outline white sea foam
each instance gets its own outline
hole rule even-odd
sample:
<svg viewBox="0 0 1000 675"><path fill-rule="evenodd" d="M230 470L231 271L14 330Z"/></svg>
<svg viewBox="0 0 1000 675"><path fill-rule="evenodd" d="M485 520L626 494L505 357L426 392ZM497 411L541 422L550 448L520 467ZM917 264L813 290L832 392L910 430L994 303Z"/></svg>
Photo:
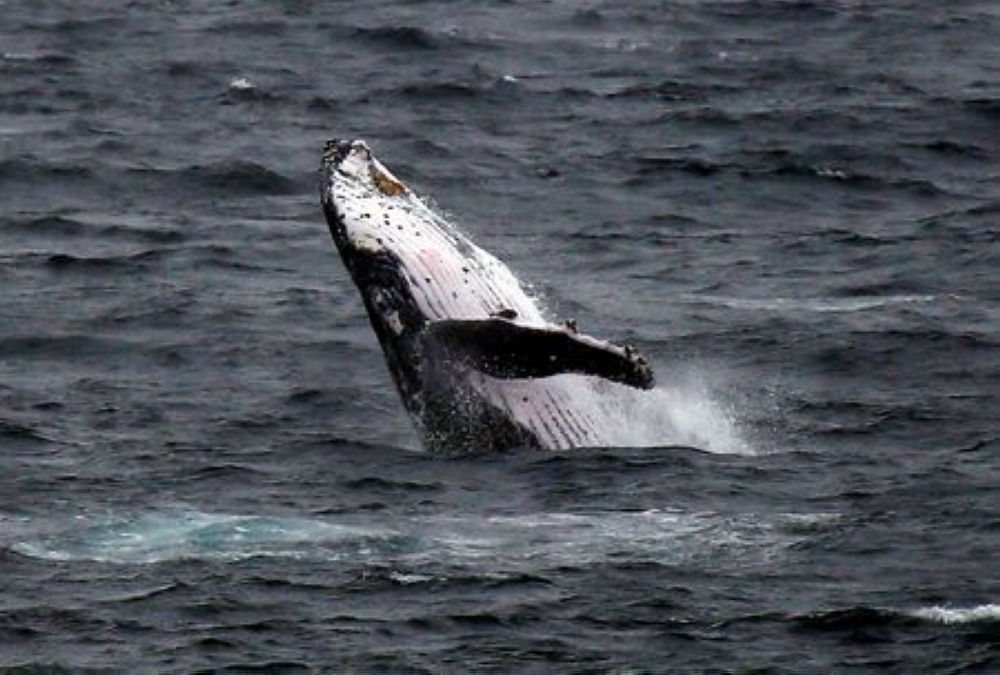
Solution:
<svg viewBox="0 0 1000 675"><path fill-rule="evenodd" d="M464 514L415 518L394 518L391 529L380 522L363 522L355 518L337 522L325 519L189 512L162 512L90 522L37 539L17 542L10 549L24 556L55 561L90 561L115 564L152 564L166 561L199 559L232 562L259 557L317 560L346 565L370 563L397 567L399 583L418 583L426 578L412 566L429 564L484 573L529 568L593 563L623 556L674 565L695 559L722 565L729 560L743 567L767 561L803 536L785 527L783 515L766 521L752 514L692 513L669 509L652 509L640 512L538 513L523 515Z"/></svg>
<svg viewBox="0 0 1000 675"><path fill-rule="evenodd" d="M945 624L961 624L979 622L1000 622L1000 604L986 604L967 608L961 608L941 606L933 606L919 609L909 613L912 617Z"/></svg>
<svg viewBox="0 0 1000 675"><path fill-rule="evenodd" d="M24 52L2 52L0 55L0 60L5 61L22 61L27 62L39 60L40 56L35 54Z"/></svg>
<svg viewBox="0 0 1000 675"><path fill-rule="evenodd" d="M705 374L690 368L679 369L668 363L658 369L658 376L664 382L652 391L642 391L611 384L599 383L594 387L595 395L590 402L605 420L606 440L608 446L654 447L659 446L684 446L718 454L735 454L752 455L757 453L742 435L734 412L717 398Z"/></svg>
<svg viewBox="0 0 1000 675"><path fill-rule="evenodd" d="M229 85L230 89L237 91L248 91L254 89L255 85L250 80L245 77L237 77L230 81Z"/></svg>
<svg viewBox="0 0 1000 675"><path fill-rule="evenodd" d="M378 528L364 527L360 528L303 518L283 518L191 512L177 513L157 513L78 526L71 530L36 541L25 541L12 545L12 550L25 556L58 561L83 560L129 564L145 564L178 559L210 559L228 561L265 556L301 558L322 554L324 558L355 557L373 539L391 537L393 533Z"/></svg>
<svg viewBox="0 0 1000 675"><path fill-rule="evenodd" d="M683 445L718 454L756 454L755 450L743 439L733 415L702 385L695 382L687 382L658 388L645 396L637 397L636 405L628 411L629 428L639 441L638 445Z"/></svg>

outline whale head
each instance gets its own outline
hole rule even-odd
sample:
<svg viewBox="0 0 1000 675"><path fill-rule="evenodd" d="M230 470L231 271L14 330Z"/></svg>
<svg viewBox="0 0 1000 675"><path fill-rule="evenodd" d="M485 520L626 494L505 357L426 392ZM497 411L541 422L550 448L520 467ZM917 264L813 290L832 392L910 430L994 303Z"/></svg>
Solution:
<svg viewBox="0 0 1000 675"><path fill-rule="evenodd" d="M409 190L384 167L372 154L367 144L362 141L350 141L330 140L324 148L321 172L321 196L333 237L348 267L356 254L375 253L389 249L386 238L391 213L397 209L404 210L410 205Z"/></svg>
<svg viewBox="0 0 1000 675"><path fill-rule="evenodd" d="M323 156L321 174L321 199L330 229L342 257L363 295L372 281L372 264L376 263L378 275L384 276L391 268L408 289L412 300L426 320L486 318L496 313L511 310L523 321L536 324L543 323L541 311L506 265L473 243L437 212L429 207L407 186L378 161L363 141L333 141L327 142Z"/></svg>
<svg viewBox="0 0 1000 675"><path fill-rule="evenodd" d="M321 162L320 181L321 200L328 226L343 261L359 291L395 381L412 413L419 401L413 398L422 389L420 363L423 355L420 340L426 326L433 321L460 319L486 319L500 312L513 313L526 323L543 324L541 311L504 264L471 242L384 166L363 141L330 140L325 146Z"/></svg>
<svg viewBox="0 0 1000 675"><path fill-rule="evenodd" d="M421 336L430 318L408 253L427 225L411 215L422 206L412 193L377 160L364 142L333 140L326 143L321 161L320 180L321 202L330 231L344 264L357 287L393 378L410 414L419 428L422 407Z"/></svg>

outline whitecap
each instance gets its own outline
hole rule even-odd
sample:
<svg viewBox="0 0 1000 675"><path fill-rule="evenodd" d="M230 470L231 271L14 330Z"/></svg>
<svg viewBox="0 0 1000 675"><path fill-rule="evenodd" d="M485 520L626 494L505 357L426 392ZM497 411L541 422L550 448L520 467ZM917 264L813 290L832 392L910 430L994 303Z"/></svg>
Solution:
<svg viewBox="0 0 1000 675"><path fill-rule="evenodd" d="M967 608L961 608L942 606L933 606L919 609L908 613L914 618L946 624L960 624L980 622L1000 622L1000 604L985 604Z"/></svg>
<svg viewBox="0 0 1000 675"><path fill-rule="evenodd" d="M931 303L937 301L937 296L926 295L863 296L847 298L798 298L788 297L754 298L687 294L683 297L687 302L714 304L734 309L753 311L801 311L817 313L846 313L862 311L897 305Z"/></svg>
<svg viewBox="0 0 1000 675"><path fill-rule="evenodd" d="M237 77L230 81L229 88L235 91L247 91L255 89L256 87L250 80L244 77Z"/></svg>
<svg viewBox="0 0 1000 675"><path fill-rule="evenodd" d="M813 168L817 176L825 178L831 178L839 180L848 180L851 176L849 173L843 170L830 167L817 166Z"/></svg>

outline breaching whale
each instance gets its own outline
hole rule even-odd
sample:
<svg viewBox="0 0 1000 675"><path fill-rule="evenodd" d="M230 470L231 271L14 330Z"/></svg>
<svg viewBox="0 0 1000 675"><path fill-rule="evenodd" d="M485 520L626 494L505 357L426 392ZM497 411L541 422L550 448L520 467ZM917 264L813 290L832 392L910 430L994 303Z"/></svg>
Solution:
<svg viewBox="0 0 1000 675"><path fill-rule="evenodd" d="M620 346L579 333L573 321L560 325L550 322L506 265L478 246L427 205L373 156L365 142L330 140L324 148L320 174L321 203L332 237L361 297L399 393L428 450L455 452L523 446L555 449L607 445L593 401L623 387L651 389L655 380L647 360L629 346Z"/></svg>

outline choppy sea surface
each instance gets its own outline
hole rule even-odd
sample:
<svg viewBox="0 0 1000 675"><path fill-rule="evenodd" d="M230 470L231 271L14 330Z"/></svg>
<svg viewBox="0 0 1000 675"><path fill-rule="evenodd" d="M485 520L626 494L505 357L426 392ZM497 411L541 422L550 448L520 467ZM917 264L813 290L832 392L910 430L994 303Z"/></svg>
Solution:
<svg viewBox="0 0 1000 675"><path fill-rule="evenodd" d="M144 2L0 1L0 670L4 672L423 672L648 673L671 672L1000 672L1000 9L995 2L710 0L661 2ZM316 172L324 139L365 138L385 163L527 281L555 315L575 317L587 333L636 343L653 360L660 388L629 422L648 435L642 446L444 458L422 453L317 205Z"/></svg>

